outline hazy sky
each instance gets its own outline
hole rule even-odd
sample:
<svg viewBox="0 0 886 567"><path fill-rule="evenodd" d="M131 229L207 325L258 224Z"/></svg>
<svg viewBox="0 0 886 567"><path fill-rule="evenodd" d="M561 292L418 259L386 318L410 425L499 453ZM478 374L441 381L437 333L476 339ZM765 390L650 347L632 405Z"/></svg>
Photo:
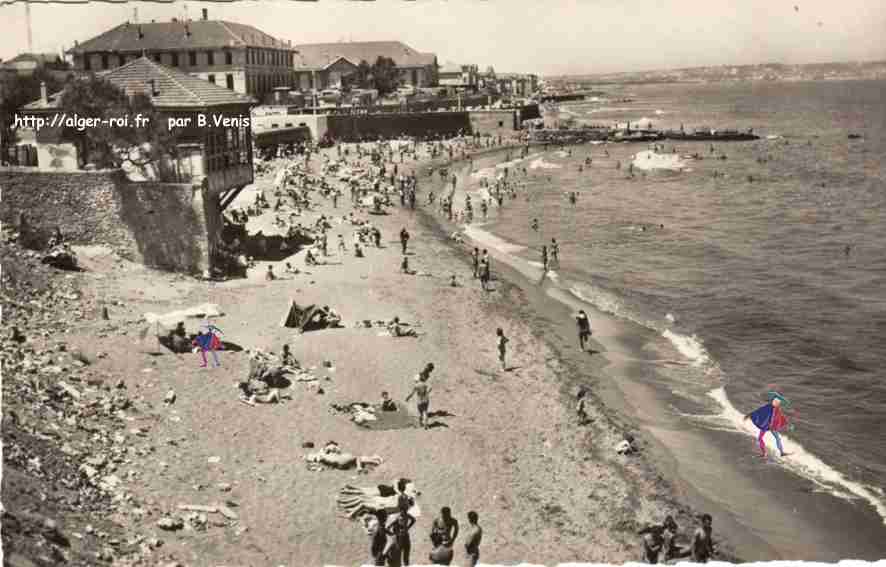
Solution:
<svg viewBox="0 0 886 567"><path fill-rule="evenodd" d="M507 72L566 73L599 73L723 64L742 64L768 62L797 63L858 60L886 60L886 0L435 0L358 2L343 0L321 0L312 3L287 0L249 0L231 3L191 1L162 4L135 1L124 4L31 4L34 50L51 51L72 47L74 40L85 41L124 21L134 19L133 9L138 8L139 21L162 21L187 14L195 20L206 6L211 18L247 23L293 44L345 40L401 40L420 51L437 53L439 62L474 63ZM24 3L0 5L0 57L7 59L27 49Z"/></svg>

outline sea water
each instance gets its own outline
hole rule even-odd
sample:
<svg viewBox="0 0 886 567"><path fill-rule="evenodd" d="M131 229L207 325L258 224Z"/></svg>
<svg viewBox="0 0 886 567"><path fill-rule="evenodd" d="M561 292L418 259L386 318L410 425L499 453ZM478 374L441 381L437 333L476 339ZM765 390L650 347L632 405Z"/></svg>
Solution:
<svg viewBox="0 0 886 567"><path fill-rule="evenodd" d="M753 129L762 139L750 142L663 142L663 150L683 170L628 170L633 159L647 159L648 144L588 144L540 152L508 163L486 164L473 178L498 178L506 166L509 179L522 184L518 197L490 207L489 218L468 228L468 234L483 245L513 257L528 277L541 277L540 247L557 238L562 260L552 273L554 284L577 299L657 333L662 357L679 357L689 364L663 367L651 379L674 395L673 414L687 426L724 434L725 457L759 484L768 475L765 462L756 457L755 427L741 418L764 403L767 389L778 388L792 403L794 428L783 437L789 457L774 462L797 483L781 482L779 490L824 494L859 512L859 516L839 516L849 534L860 531L851 521L865 522L866 541L858 544L859 557L884 556L886 541L886 436L886 241L885 106L886 81L701 84L635 86L613 92L615 98L630 97L635 103L607 106L606 98L566 106L570 119L595 124L627 124L689 130L698 127ZM736 512L753 524L752 512L735 503ZM575 206L565 197L571 190L580 192ZM778 536L788 542L795 538L786 527ZM827 505L817 502L817 512L828 516ZM804 558L829 558L820 550ZM539 231L531 229L531 219L539 219ZM785 544L782 554L798 551Z"/></svg>

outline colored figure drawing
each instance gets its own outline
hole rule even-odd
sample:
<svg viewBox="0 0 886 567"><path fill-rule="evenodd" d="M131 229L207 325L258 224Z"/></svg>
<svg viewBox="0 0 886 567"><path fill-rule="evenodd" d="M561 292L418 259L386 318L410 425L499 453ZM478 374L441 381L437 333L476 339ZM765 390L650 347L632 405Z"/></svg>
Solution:
<svg viewBox="0 0 886 567"><path fill-rule="evenodd" d="M782 457L786 455L784 451L781 439L779 433L787 429L789 424L788 419L782 408L786 409L790 407L790 402L778 392L774 391L768 392L769 403L759 408L753 412L745 416L745 420L750 419L759 430L758 442L761 452L761 456L766 457L766 447L764 441L764 437L767 431L771 433L775 439L777 447Z"/></svg>
<svg viewBox="0 0 886 567"><path fill-rule="evenodd" d="M204 323L201 327L196 337L192 343L195 348L195 352L200 352L202 360L200 367L206 368L207 364L206 351L211 352L214 362L213 366L216 367L220 366L216 351L224 348L218 336L222 333L220 329L208 323Z"/></svg>

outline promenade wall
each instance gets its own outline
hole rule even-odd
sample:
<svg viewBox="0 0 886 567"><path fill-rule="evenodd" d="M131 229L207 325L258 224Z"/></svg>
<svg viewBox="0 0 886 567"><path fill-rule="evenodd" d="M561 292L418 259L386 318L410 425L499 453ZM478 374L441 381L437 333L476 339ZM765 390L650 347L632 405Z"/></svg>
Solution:
<svg viewBox="0 0 886 567"><path fill-rule="evenodd" d="M130 182L120 170L61 172L40 171L35 168L9 167L0 169L0 187L2 194L0 205L0 219L6 224L18 226L21 211L25 214L28 225L46 240L57 226L69 243L83 245L107 245L127 259L166 270L200 273L209 268L209 247L220 227L220 215L217 199L203 193L201 189L192 185L149 182Z"/></svg>

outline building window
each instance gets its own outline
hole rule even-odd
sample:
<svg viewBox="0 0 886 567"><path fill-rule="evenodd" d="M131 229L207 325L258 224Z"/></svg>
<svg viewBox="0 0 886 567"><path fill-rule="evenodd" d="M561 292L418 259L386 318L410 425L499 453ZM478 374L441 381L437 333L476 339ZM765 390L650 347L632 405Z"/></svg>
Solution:
<svg viewBox="0 0 886 567"><path fill-rule="evenodd" d="M108 69L109 67L109 58L107 54L103 54L101 55L102 69Z"/></svg>
<svg viewBox="0 0 886 567"><path fill-rule="evenodd" d="M208 50L207 55L207 64L211 66L215 64L214 61L214 52Z"/></svg>
<svg viewBox="0 0 886 567"><path fill-rule="evenodd" d="M226 77L226 85L228 89L233 90L234 90L234 76L231 74L227 74Z"/></svg>
<svg viewBox="0 0 886 567"><path fill-rule="evenodd" d="M499 121L498 123L498 127L502 127L504 126L504 122L503 121Z"/></svg>
<svg viewBox="0 0 886 567"><path fill-rule="evenodd" d="M162 60L161 55L162 54L156 53L153 58L156 63L161 63Z"/></svg>
<svg viewBox="0 0 886 567"><path fill-rule="evenodd" d="M125 64L126 62L126 58L124 55L120 54L118 56L118 66L121 66Z"/></svg>
<svg viewBox="0 0 886 567"><path fill-rule="evenodd" d="M88 71L91 70L91 63L90 54L86 52L83 56L83 66L84 70Z"/></svg>
<svg viewBox="0 0 886 567"><path fill-rule="evenodd" d="M188 54L189 62L188 60L189 66L196 66L197 64L197 56L196 52L192 51L191 50Z"/></svg>
<svg viewBox="0 0 886 567"><path fill-rule="evenodd" d="M233 63L233 59L232 52L226 50L225 55L225 64L228 65L232 65Z"/></svg>
<svg viewBox="0 0 886 567"><path fill-rule="evenodd" d="M178 67L179 65L179 60L178 53L173 53L171 54L172 66L174 67Z"/></svg>
<svg viewBox="0 0 886 567"><path fill-rule="evenodd" d="M207 79L210 83L215 84L215 75L213 74L209 74L211 75L208 75Z"/></svg>

